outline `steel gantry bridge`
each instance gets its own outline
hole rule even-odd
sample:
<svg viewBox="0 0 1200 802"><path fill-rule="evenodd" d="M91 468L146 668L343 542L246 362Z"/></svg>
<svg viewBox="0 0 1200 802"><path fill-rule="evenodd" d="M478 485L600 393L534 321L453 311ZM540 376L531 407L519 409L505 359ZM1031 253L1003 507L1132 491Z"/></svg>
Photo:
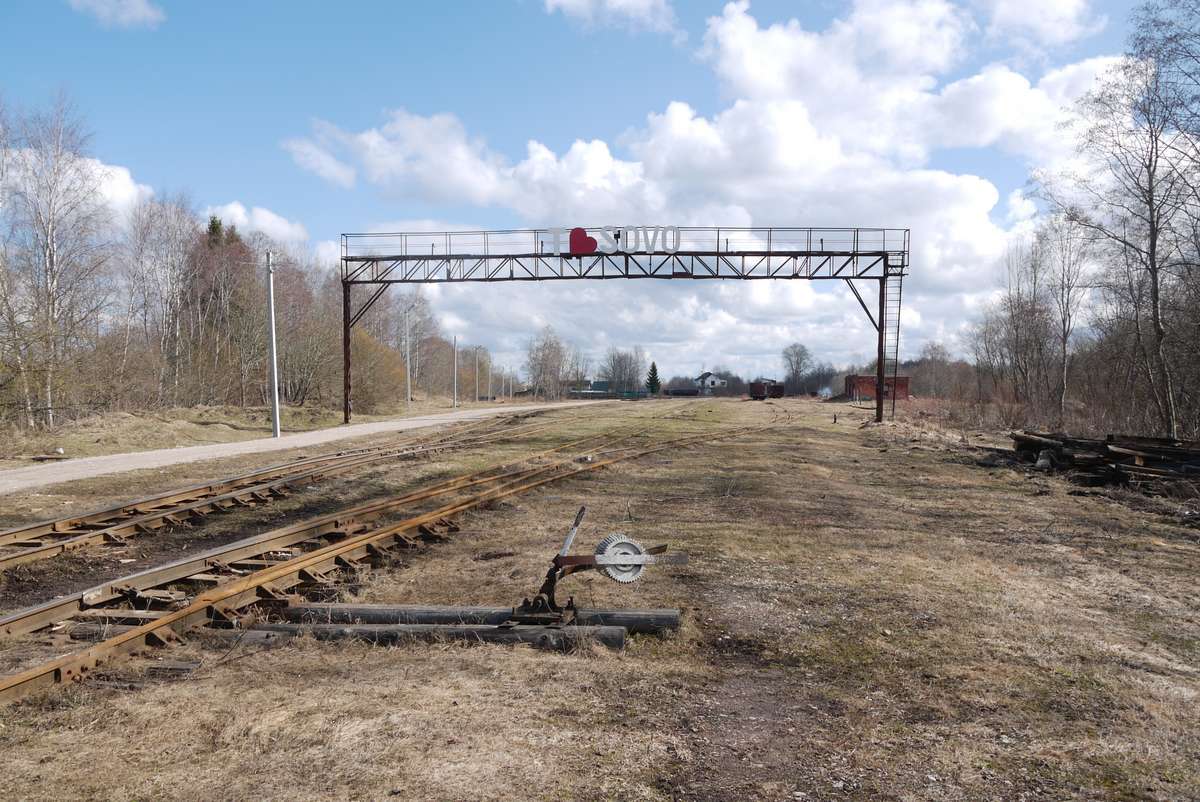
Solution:
<svg viewBox="0 0 1200 802"><path fill-rule="evenodd" d="M897 370L902 283L909 266L910 230L895 228L724 228L630 226L486 231L343 234L341 238L341 276L343 299L344 420L351 421L351 329L392 284L602 279L751 280L845 281L876 331L876 421L882 421L888 371L894 379ZM371 288L356 309L353 304L352 289L361 284ZM864 284L877 286L873 303L859 290Z"/></svg>

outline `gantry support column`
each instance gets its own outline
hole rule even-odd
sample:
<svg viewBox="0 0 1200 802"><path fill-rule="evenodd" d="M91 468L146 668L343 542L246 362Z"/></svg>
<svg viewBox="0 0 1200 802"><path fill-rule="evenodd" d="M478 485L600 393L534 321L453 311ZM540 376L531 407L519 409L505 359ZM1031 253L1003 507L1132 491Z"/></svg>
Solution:
<svg viewBox="0 0 1200 802"><path fill-rule="evenodd" d="M342 281L343 303L343 374L344 378L343 387L343 401L344 423L348 424L351 420L351 318L351 286L350 282Z"/></svg>
<svg viewBox="0 0 1200 802"><path fill-rule="evenodd" d="M885 370L885 353L886 311L885 304L887 281L886 276L879 279L878 316L877 320L878 326L876 380L876 423L882 423L884 414Z"/></svg>

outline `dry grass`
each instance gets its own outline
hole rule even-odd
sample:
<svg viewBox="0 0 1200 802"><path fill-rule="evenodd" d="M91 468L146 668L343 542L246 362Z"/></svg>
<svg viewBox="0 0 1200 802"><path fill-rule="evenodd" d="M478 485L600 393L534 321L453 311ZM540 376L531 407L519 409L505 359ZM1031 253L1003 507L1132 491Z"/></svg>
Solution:
<svg viewBox="0 0 1200 802"><path fill-rule="evenodd" d="M1200 795L1200 746L1195 713L1200 685L1200 627L1195 590L1200 551L1195 530L1107 496L1078 496L1058 480L977 466L953 433L860 425L867 413L809 402L767 404L698 401L654 425L654 437L767 418L782 405L794 414L786 427L623 464L468 516L456 538L408 556L405 564L370 576L358 598L380 602L511 603L534 590L577 505L590 506L578 550L614 530L687 550L690 566L657 570L631 589L585 575L564 584L587 606L684 606L686 626L673 640L635 639L624 654L546 655L522 649L425 646L391 650L304 641L269 651L192 644L169 654L194 656L205 664L192 678L172 683L134 677L141 689L83 688L0 711L0 785L20 798L507 799L777 799L1190 798ZM438 469L456 471L492 455L459 455ZM604 425L594 418L571 428L576 438ZM627 405L620 415L644 417L656 405ZM485 561L471 558L502 549L514 555Z"/></svg>
<svg viewBox="0 0 1200 802"><path fill-rule="evenodd" d="M62 425L50 431L23 432L17 429L0 429L0 469L29 465L31 456L51 453L61 447L68 457L85 457L168 448L240 441L270 436L272 430L270 407L214 406L100 414ZM301 432L335 427L342 423L341 410L316 406L294 407L284 405L281 409L281 426L284 432ZM355 413L354 422L359 423L447 412L453 407L449 398L417 399L408 413L402 403L377 414ZM490 407L498 404L461 402L459 408Z"/></svg>

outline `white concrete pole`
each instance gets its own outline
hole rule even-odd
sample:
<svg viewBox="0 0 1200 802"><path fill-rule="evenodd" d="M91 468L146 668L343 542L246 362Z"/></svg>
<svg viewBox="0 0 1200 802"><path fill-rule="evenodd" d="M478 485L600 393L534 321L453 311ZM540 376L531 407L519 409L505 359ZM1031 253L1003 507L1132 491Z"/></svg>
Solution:
<svg viewBox="0 0 1200 802"><path fill-rule="evenodd" d="M410 338L411 334L410 323L410 314L412 306L410 304L405 311L405 367L406 389L406 405L405 403L406 414L411 412L411 351Z"/></svg>
<svg viewBox="0 0 1200 802"><path fill-rule="evenodd" d="M277 351L272 255L268 250L266 256L266 261L268 276L268 302L269 336L270 386L272 405L272 429L274 438L279 438L281 434L278 380Z"/></svg>
<svg viewBox="0 0 1200 802"><path fill-rule="evenodd" d="M452 406L457 409L458 403L458 370L457 347L457 335L453 336L453 357L454 361L453 370L453 399Z"/></svg>

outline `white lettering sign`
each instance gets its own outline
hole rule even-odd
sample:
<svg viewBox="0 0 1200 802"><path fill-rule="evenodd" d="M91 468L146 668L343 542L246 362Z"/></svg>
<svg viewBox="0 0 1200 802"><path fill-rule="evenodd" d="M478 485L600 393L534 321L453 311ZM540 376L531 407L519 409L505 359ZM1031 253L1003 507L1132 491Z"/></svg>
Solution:
<svg viewBox="0 0 1200 802"><path fill-rule="evenodd" d="M678 226L607 226L589 231L581 227L572 228L554 227L546 229L546 239L541 243L552 255L584 255L594 253L608 254L623 253L627 254L676 253L680 246L680 230Z"/></svg>

